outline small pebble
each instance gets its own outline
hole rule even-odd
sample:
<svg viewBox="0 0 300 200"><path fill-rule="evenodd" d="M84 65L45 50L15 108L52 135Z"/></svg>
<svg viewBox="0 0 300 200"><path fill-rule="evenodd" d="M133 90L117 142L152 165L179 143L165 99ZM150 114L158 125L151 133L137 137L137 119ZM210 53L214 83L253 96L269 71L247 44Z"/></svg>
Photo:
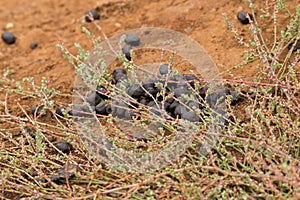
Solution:
<svg viewBox="0 0 300 200"><path fill-rule="evenodd" d="M91 11L86 12L86 14L85 18L86 22L91 22L95 20L99 20L100 18L100 17L99 13L95 10L91 10ZM94 20L91 20L91 16L93 19Z"/></svg>
<svg viewBox="0 0 300 200"><path fill-rule="evenodd" d="M16 42L16 38L11 32L5 31L4 33L3 31L1 38L2 36L2 39L5 43L11 45L9 44L14 44Z"/></svg>
<svg viewBox="0 0 300 200"><path fill-rule="evenodd" d="M121 24L117 22L116 24L115 22L115 27L119 28L123 26Z"/></svg>
<svg viewBox="0 0 300 200"><path fill-rule="evenodd" d="M14 24L12 23L7 23L5 27L5 29L10 29L14 27Z"/></svg>
<svg viewBox="0 0 300 200"><path fill-rule="evenodd" d="M140 45L140 41L139 37L135 36L137 35L131 34L127 34L125 39L125 43L132 46L138 46Z"/></svg>

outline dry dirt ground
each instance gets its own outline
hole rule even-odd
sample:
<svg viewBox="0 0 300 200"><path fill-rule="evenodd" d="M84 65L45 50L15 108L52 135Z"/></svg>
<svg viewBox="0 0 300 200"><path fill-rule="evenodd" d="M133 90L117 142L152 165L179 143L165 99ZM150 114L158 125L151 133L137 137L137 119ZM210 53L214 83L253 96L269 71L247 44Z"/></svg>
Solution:
<svg viewBox="0 0 300 200"><path fill-rule="evenodd" d="M220 72L230 68L242 62L244 48L235 41L223 18L222 13L226 14L235 26L247 40L249 36L249 26L242 25L236 18L237 12L241 10L249 10L248 5L240 0L222 0L218 1L200 0L145 0L141 1L135 0L127 0L117 1L113 0L99 1L90 1L43 0L21 1L16 0L2 1L0 11L0 26L2 30L7 30L14 33L18 41L13 45L8 46L4 42L0 41L0 70L1 74L9 70L9 77L19 81L24 77L34 77L37 81L42 77L49 79L49 86L59 89L65 93L70 93L74 82L75 73L72 66L62 57L62 53L54 47L61 42L75 54L74 42L78 42L88 48L91 44L80 30L84 26L96 34L101 35L93 24L85 23L83 19L86 11L97 8L101 10L101 20L97 22L108 36L133 28L148 27L160 27L167 28L184 33L199 42L214 60ZM244 68L231 71L233 77L250 80L254 77L257 71L255 65L251 65ZM266 34L267 42L273 38L271 24L266 20L262 25L262 30ZM268 11L268 6L257 0L257 3L263 11ZM293 11L298 1L287 1L289 6ZM31 42L37 42L39 47L33 50L29 48ZM278 21L286 22L287 17L281 16ZM13 27L7 27L9 23L13 23ZM279 29L284 27L278 22ZM227 78L233 78L227 74Z"/></svg>
<svg viewBox="0 0 300 200"><path fill-rule="evenodd" d="M0 24L1 32L5 30L12 32L17 38L16 44L8 45L0 40L0 76L9 71L8 78L18 81L25 77L34 77L38 84L42 77L46 77L49 81L48 86L58 89L63 93L71 94L75 79L75 71L55 45L63 43L71 52L76 53L73 43L77 42L86 48L91 48L91 43L82 32L82 26L86 27L96 35L101 35L94 25L84 21L85 12L97 8L100 12L100 18L97 22L108 36L130 29L144 27L159 27L166 28L181 32L199 42L213 59L221 73L237 65L243 61L244 47L236 42L233 35L228 28L222 14L225 13L246 40L250 40L249 25L243 25L236 19L237 12L243 10L250 11L248 4L240 0L97 0L32 0L28 1L12 0L0 0ZM258 72L256 62L241 68L231 70L230 73L226 73L223 77L229 79L253 80ZM15 102L20 103L27 112L31 106L38 103L18 96L10 96L11 110L17 114L21 111ZM273 40L273 32L271 19L267 18L263 21L258 17L264 35L269 45ZM257 12L258 16L271 9L262 1L254 1L259 8ZM278 15L278 30L283 29L288 22L288 16ZM293 13L299 0L287 0L288 6ZM71 99L62 97L56 101L64 104L71 103ZM38 47L33 50L29 48L31 42L38 42ZM4 93L0 93L0 100L3 101L5 97Z"/></svg>

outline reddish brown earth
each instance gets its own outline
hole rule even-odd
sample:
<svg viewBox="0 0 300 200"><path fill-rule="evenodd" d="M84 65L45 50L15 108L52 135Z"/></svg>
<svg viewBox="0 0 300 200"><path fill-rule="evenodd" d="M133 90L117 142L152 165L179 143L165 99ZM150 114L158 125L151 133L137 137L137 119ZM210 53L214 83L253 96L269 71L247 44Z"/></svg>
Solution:
<svg viewBox="0 0 300 200"><path fill-rule="evenodd" d="M17 40L15 44L9 46L0 40L0 102L5 100L5 86L9 85L12 89L16 83L1 82L3 73L9 71L8 78L11 80L20 81L25 77L34 77L39 86L42 77L46 77L49 81L48 87L59 89L63 94L71 94L75 79L74 69L55 46L62 43L73 53L77 53L73 43L77 42L86 48L91 48L91 43L81 31L83 26L88 28L93 33L100 36L101 34L93 24L84 22L85 12L96 8L100 10L101 19L97 22L108 36L112 36L125 30L143 27L157 27L168 28L185 34L199 42L213 59L220 73L230 69L242 62L245 48L234 39L234 35L228 28L221 13L224 13L247 41L251 39L248 25L242 25L236 18L237 12L243 10L250 11L248 4L240 0L101 0L97 1L87 0L32 0L28 1L10 0L0 0L0 32L7 30L15 34ZM21 107L28 113L32 105L39 104L41 99L25 98L19 95L11 94L8 100L11 113L15 116L23 116ZM230 73L226 73L223 77L229 79L253 80L258 74L258 62L254 62L240 68L231 70ZM267 44L273 44L273 23L270 16L263 20L258 17L258 22L261 23L261 28ZM268 6L263 1L255 0L257 7L257 17L267 11L272 12L272 0ZM278 32L284 30L290 19L283 14L278 14ZM70 104L72 98L59 96L55 99L57 104ZM149 54L137 62L142 63L157 59L158 54ZM299 0L286 0L293 14ZM245 117L244 105L238 105L238 114ZM38 42L38 47L33 50L29 48L31 42ZM181 64L178 70L184 73L189 73ZM3 113L4 107L0 103L0 113ZM46 116L45 121L51 121L51 116ZM11 126L7 122L5 129ZM4 128L0 123L0 129ZM11 22L13 26L9 27Z"/></svg>
<svg viewBox="0 0 300 200"><path fill-rule="evenodd" d="M10 70L9 78L20 80L24 77L33 76L38 83L42 76L50 80L49 86L60 89L63 93L70 93L74 82L75 73L72 66L62 57L62 53L54 47L61 42L75 54L74 42L79 42L85 47L90 47L90 42L81 31L81 27L85 26L95 34L101 35L94 25L83 21L84 13L89 10L96 8L101 8L101 20L97 22L109 37L118 32L129 29L149 26L167 28L182 32L199 42L212 57L220 72L230 68L242 62L244 48L235 41L223 18L222 13L226 14L235 26L247 40L249 36L248 25L242 25L236 18L237 12L241 10L249 10L248 4L238 0L229 1L223 0L218 1L198 0L145 0L141 1L135 0L127 0L117 1L113 0L99 1L91 1L43 0L21 1L15 0L3 1L0 10L0 26L2 30L7 30L14 33L17 38L16 44L10 46L0 41L0 73ZM257 74L256 66L253 64L243 68L231 71L235 78L250 80ZM262 25L262 29L266 35L267 41L273 38L271 24L266 23L272 19L267 19ZM37 49L32 50L28 47L33 40L39 44ZM297 5L297 1L289 1L289 6L293 9ZM265 10L271 9L264 4L260 3L261 8ZM287 17L281 16L280 20L287 23ZM13 27L7 29L7 23L12 23ZM279 29L284 27L279 22ZM25 106L27 110L30 105Z"/></svg>

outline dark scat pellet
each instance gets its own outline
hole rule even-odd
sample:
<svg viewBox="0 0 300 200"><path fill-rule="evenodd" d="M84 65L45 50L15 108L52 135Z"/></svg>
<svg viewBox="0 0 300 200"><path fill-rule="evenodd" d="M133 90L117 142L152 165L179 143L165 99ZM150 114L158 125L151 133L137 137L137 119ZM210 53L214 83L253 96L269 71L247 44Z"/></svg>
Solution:
<svg viewBox="0 0 300 200"><path fill-rule="evenodd" d="M62 140L58 141L55 145L55 147L64 153L69 153L72 148L72 145L66 141L65 140Z"/></svg>
<svg viewBox="0 0 300 200"><path fill-rule="evenodd" d="M66 107L64 106L60 106L56 109L56 113L55 111L56 115L58 115L60 117L64 117L64 112L66 111Z"/></svg>
<svg viewBox="0 0 300 200"><path fill-rule="evenodd" d="M99 20L100 18L100 17L99 13L95 10L91 10L91 11L86 12L86 14L85 18L86 22L92 22L92 20L90 19L92 16L93 20Z"/></svg>
<svg viewBox="0 0 300 200"><path fill-rule="evenodd" d="M158 105L154 103L154 105L152 105L150 109L149 108L150 113L155 115L158 116L162 116L162 114L161 110L162 106L160 102L159 101Z"/></svg>
<svg viewBox="0 0 300 200"><path fill-rule="evenodd" d="M185 111L187 112L183 112L181 115L181 118L188 121L193 122L199 122L200 120L200 119L196 114L196 113L189 111Z"/></svg>
<svg viewBox="0 0 300 200"><path fill-rule="evenodd" d="M187 110L187 109L184 105L178 104L175 109L174 112L174 116L179 116L177 117L181 118L182 114L188 111Z"/></svg>
<svg viewBox="0 0 300 200"><path fill-rule="evenodd" d="M63 166L58 170L57 174L51 177L51 181L55 182L55 183L59 184L63 183L67 178L68 180L74 177L77 170L77 166L75 165L73 165L69 163Z"/></svg>
<svg viewBox="0 0 300 200"><path fill-rule="evenodd" d="M90 106L95 106L99 104L101 102L101 98L96 92L92 92L86 99L86 102L89 103Z"/></svg>
<svg viewBox="0 0 300 200"><path fill-rule="evenodd" d="M123 102L119 102L115 101L115 103L114 101L111 108L112 110L112 115L113 117L117 117L121 119L124 119L125 118L125 114L129 114L124 112L127 110L128 110L128 106L127 104Z"/></svg>
<svg viewBox="0 0 300 200"><path fill-rule="evenodd" d="M169 111L174 111L174 110L179 104L179 102L175 101L174 101L170 104L169 109Z"/></svg>
<svg viewBox="0 0 300 200"><path fill-rule="evenodd" d="M27 125L25 128L24 126L24 131L29 134L33 133L32 132L32 131Z"/></svg>
<svg viewBox="0 0 300 200"><path fill-rule="evenodd" d="M168 74L169 70L169 68L168 64L162 64L161 66L160 64L159 72L161 75L165 75Z"/></svg>
<svg viewBox="0 0 300 200"><path fill-rule="evenodd" d="M248 12L242 11L238 13L237 16L238 20L243 24L245 24L245 25L250 23L248 18L246 17L247 13ZM249 16L252 21L253 19L252 15L248 13Z"/></svg>
<svg viewBox="0 0 300 200"><path fill-rule="evenodd" d="M31 107L31 114L35 117L39 116L40 114L44 115L43 116L47 113L41 113L42 110L43 110L44 106L45 105L35 105Z"/></svg>
<svg viewBox="0 0 300 200"><path fill-rule="evenodd" d="M99 99L106 100L110 98L109 95L109 91L105 88L103 86L99 85L100 86L97 86L96 90L96 94L101 98Z"/></svg>
<svg viewBox="0 0 300 200"><path fill-rule="evenodd" d="M34 42L31 42L30 47L30 49L36 49L38 47L38 43Z"/></svg>
<svg viewBox="0 0 300 200"><path fill-rule="evenodd" d="M210 108L214 108L216 106L218 98L218 94L214 92L213 92L209 94L208 94L206 98L206 102L207 102Z"/></svg>
<svg viewBox="0 0 300 200"><path fill-rule="evenodd" d="M147 105L150 101L148 98L144 97L140 99L139 103L145 105Z"/></svg>
<svg viewBox="0 0 300 200"><path fill-rule="evenodd" d="M187 88L183 87L179 87L175 89L174 90L174 95L175 97L179 97L183 95L189 95L190 93L190 92Z"/></svg>
<svg viewBox="0 0 300 200"><path fill-rule="evenodd" d="M150 96L147 94L144 95L149 98L149 97L151 98L153 97L151 96L156 97L159 92L161 91L161 86L160 88L157 84L161 83L160 82L156 80L151 80L147 82L146 81L143 85L143 88L150 93Z"/></svg>
<svg viewBox="0 0 300 200"><path fill-rule="evenodd" d="M89 107L85 106L85 107L81 105L75 105L71 108L73 109L69 111L68 114L75 117L92 117L93 115L94 114L90 114L95 110L95 106L91 106Z"/></svg>
<svg viewBox="0 0 300 200"><path fill-rule="evenodd" d="M127 87L126 93L130 96L134 98L138 98L144 95L145 93L145 92L141 86L137 83L136 83L132 85L128 88Z"/></svg>
<svg viewBox="0 0 300 200"><path fill-rule="evenodd" d="M232 98L231 103L231 105L235 105L239 103L241 101L242 101L241 95L240 95L238 91L233 91L231 94Z"/></svg>
<svg viewBox="0 0 300 200"><path fill-rule="evenodd" d="M205 87L200 88L199 93L200 97L203 99L205 99L206 94L209 88L208 86L203 86Z"/></svg>
<svg viewBox="0 0 300 200"><path fill-rule="evenodd" d="M122 68L116 68L115 70L114 68L113 75L120 73L127 74L126 70Z"/></svg>
<svg viewBox="0 0 300 200"><path fill-rule="evenodd" d="M2 36L2 39L5 43L11 45L9 44L14 44L16 42L16 38L11 32L5 31L4 33L3 31L1 38Z"/></svg>
<svg viewBox="0 0 300 200"><path fill-rule="evenodd" d="M127 79L127 74L126 70L121 68L118 68L113 71L113 76L115 83L118 83L119 81Z"/></svg>
<svg viewBox="0 0 300 200"><path fill-rule="evenodd" d="M293 52L294 52L300 49L300 40L298 41L297 42L294 47ZM289 51L293 46L295 42L294 40L293 42L291 42L288 46Z"/></svg>
<svg viewBox="0 0 300 200"><path fill-rule="evenodd" d="M131 61L131 53L130 52L132 48L130 45L127 45L123 47L122 50L123 54L124 54L126 59L129 61Z"/></svg>
<svg viewBox="0 0 300 200"><path fill-rule="evenodd" d="M231 94L230 93L229 89L225 88L221 89L218 93L218 98L217 96L218 99L218 103L217 101L218 104L226 102L225 101L227 96Z"/></svg>
<svg viewBox="0 0 300 200"><path fill-rule="evenodd" d="M96 114L101 115L107 115L111 113L111 109L110 104L109 106L106 102L102 102L98 104L95 108Z"/></svg>
<svg viewBox="0 0 300 200"><path fill-rule="evenodd" d="M127 34L125 38L125 43L132 46L138 46L140 45L140 41L139 37L133 34Z"/></svg>
<svg viewBox="0 0 300 200"><path fill-rule="evenodd" d="M195 75L191 74L187 74L186 76L185 74L185 78L192 88L195 88L195 82L198 82L199 80Z"/></svg>

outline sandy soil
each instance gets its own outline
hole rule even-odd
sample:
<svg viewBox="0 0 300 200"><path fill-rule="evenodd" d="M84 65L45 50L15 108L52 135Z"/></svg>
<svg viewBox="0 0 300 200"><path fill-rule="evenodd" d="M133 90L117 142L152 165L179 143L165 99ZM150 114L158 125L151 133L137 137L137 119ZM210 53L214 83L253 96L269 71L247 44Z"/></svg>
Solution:
<svg viewBox="0 0 300 200"><path fill-rule="evenodd" d="M220 72L224 71L242 62L243 58L244 48L235 41L233 35L229 30L223 18L222 13L226 14L233 24L242 34L246 40L250 40L249 25L242 25L236 18L237 12L241 10L249 11L248 4L238 0L222 0L218 1L204 0L126 0L116 1L112 0L102 1L95 1L89 0L85 1L49 0L39 0L23 1L15 0L7 1L1 0L0 15L0 26L3 31L7 30L15 34L17 41L14 45L8 45L0 41L0 74L8 70L10 79L21 80L25 77L33 76L38 83L42 76L49 80L49 86L56 88L65 93L71 93L74 84L75 74L73 68L55 46L62 43L75 53L74 42L78 42L87 48L91 48L91 43L81 31L83 25L96 34L101 35L93 24L84 22L84 12L96 8L100 11L101 19L97 22L108 36L130 29L142 27L160 27L172 29L183 33L199 42L213 59ZM226 78L237 78L251 81L257 74L257 67L255 62L242 68L233 70L225 75ZM266 42L271 44L273 37L271 19L267 18L262 24L262 30L266 37ZM21 101L24 106L25 110L29 110L31 106L37 102L29 100L11 97L14 102ZM283 29L284 24L288 22L286 16L280 15L278 19L278 30ZM271 8L257 0L257 3L261 8L258 15ZM287 1L289 6L293 10L297 4L297 1ZM31 42L37 42L39 47L33 50L29 48ZM69 99L58 99L58 102L71 103ZM5 95L0 95L2 101Z"/></svg>

